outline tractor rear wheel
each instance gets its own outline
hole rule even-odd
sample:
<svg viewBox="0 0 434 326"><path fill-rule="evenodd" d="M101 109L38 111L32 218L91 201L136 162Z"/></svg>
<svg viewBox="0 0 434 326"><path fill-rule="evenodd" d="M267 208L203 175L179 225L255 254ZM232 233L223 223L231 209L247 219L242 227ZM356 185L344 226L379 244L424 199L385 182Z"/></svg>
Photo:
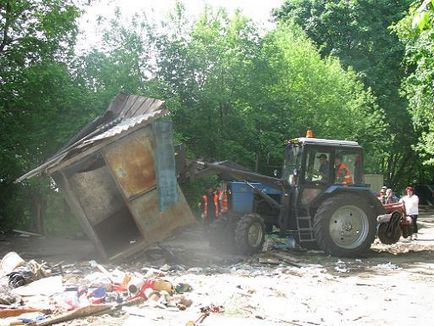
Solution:
<svg viewBox="0 0 434 326"><path fill-rule="evenodd" d="M316 240L320 248L328 254L335 256L339 256L352 257L360 255L368 249L374 240L376 232L376 219L373 211L364 199L351 193L339 194L325 200L318 209L315 216L313 228Z"/></svg>
<svg viewBox="0 0 434 326"><path fill-rule="evenodd" d="M240 218L235 229L235 244L237 249L240 253L250 255L258 252L262 250L263 245L265 237L265 225L263 220L261 216L257 214L247 214Z"/></svg>

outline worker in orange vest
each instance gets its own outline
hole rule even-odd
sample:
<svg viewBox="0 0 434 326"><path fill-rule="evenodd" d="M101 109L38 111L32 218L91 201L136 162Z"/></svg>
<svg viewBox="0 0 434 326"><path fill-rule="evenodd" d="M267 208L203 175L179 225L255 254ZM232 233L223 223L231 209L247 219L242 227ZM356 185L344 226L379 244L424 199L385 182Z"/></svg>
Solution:
<svg viewBox="0 0 434 326"><path fill-rule="evenodd" d="M202 196L201 205L202 213L202 217L204 220L205 224L210 224L214 222L218 217L219 213L219 197L217 192L211 187L207 190L207 193Z"/></svg>
<svg viewBox="0 0 434 326"><path fill-rule="evenodd" d="M228 200L227 191L225 190L220 186L217 187L217 191L219 202L219 209L220 207L219 213L222 214L226 213L228 210Z"/></svg>
<svg viewBox="0 0 434 326"><path fill-rule="evenodd" d="M353 179L349 168L348 165L342 162L342 157L338 155L335 158L336 178L336 183L347 184L351 184L353 183Z"/></svg>

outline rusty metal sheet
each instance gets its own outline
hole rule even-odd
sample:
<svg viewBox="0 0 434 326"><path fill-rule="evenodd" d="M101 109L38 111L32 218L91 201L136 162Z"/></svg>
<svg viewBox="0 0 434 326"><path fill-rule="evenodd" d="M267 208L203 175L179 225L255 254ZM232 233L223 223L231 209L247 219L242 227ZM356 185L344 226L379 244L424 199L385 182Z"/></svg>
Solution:
<svg viewBox="0 0 434 326"><path fill-rule="evenodd" d="M162 212L160 212L158 200L158 191L156 190L151 191L134 199L130 203L130 208L133 216L143 236L144 243L151 244L162 240L169 236L178 227L194 223L196 221L178 185L177 187L179 200L168 208Z"/></svg>
<svg viewBox="0 0 434 326"><path fill-rule="evenodd" d="M144 125L148 122L153 120L167 113L162 111L160 112L155 112L134 117L123 120L113 127L98 135L82 142L86 145L97 141L105 139L116 136L133 128L141 124Z"/></svg>
<svg viewBox="0 0 434 326"><path fill-rule="evenodd" d="M158 202L158 192L156 189L134 199L130 202L130 206L132 214L139 228L145 239L146 239L146 234L150 233L160 225L158 224L165 223L160 218L160 214Z"/></svg>
<svg viewBox="0 0 434 326"><path fill-rule="evenodd" d="M111 146L104 151L104 157L113 174L123 191L126 197L130 198L150 190L156 186L156 181L153 151L150 138L142 129L140 132L136 132L129 135Z"/></svg>

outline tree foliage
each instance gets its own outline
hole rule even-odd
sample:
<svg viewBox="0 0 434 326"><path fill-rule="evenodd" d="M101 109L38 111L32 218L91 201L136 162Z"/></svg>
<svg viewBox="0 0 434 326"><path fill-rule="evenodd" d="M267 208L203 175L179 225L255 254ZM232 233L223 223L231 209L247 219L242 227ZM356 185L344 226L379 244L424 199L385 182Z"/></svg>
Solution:
<svg viewBox="0 0 434 326"><path fill-rule="evenodd" d="M324 58L331 55L339 58L344 67L352 67L358 77L367 87L371 88L379 106L384 109L389 127L382 137L388 138L390 142L389 146L385 147L383 155L377 155L377 171L385 174L387 181L392 187L401 182L406 182L405 177L415 175L408 163L415 157L411 146L416 141L407 109L407 101L399 95L401 79L406 75L401 63L404 53L404 47L395 34L391 32L389 27L403 17L411 2L410 0L391 1L385 0L334 0L330 1L308 0L288 0L279 8L274 11L275 18L279 21L292 20L299 24L307 34L319 47L321 53Z"/></svg>
<svg viewBox="0 0 434 326"><path fill-rule="evenodd" d="M35 203L40 202L41 194L47 186L36 180L24 186L12 185L13 180L26 170L42 162L62 144L77 126L74 122L84 123L75 110L80 107L80 92L71 80L67 64L73 55L73 47L77 30L76 20L79 16L79 9L71 1L51 0L42 1L32 0L28 1L6 0L1 2L0 9L0 128L0 160L1 164L0 177L0 219L16 224L28 218L32 199Z"/></svg>
<svg viewBox="0 0 434 326"><path fill-rule="evenodd" d="M406 48L405 59L405 63L409 71L409 75L406 78L403 84L402 89L409 102L409 106L414 127L420 132L420 137L416 148L426 165L434 166L434 111L433 107L434 103L434 1L425 1L421 4L419 3L411 8L406 17L399 22L395 27L398 35L405 44Z"/></svg>
<svg viewBox="0 0 434 326"><path fill-rule="evenodd" d="M185 27L182 33L174 26L170 26L171 33L158 36L158 58L155 78L170 91L165 98L177 97L174 113L175 128L196 154L216 159L231 159L263 172L267 169L266 158L269 153L282 154L282 146L287 139L305 134L306 127L313 127L322 138L358 139L375 153L386 141L381 136L387 126L382 120L383 113L375 104L374 97L358 82L352 72L345 72L336 59L322 60L313 44L297 26L284 24L264 37L260 36L253 23L238 13L231 17L221 10L213 11L209 8L187 34ZM354 124L355 116L360 123ZM182 20L171 22L176 24Z"/></svg>

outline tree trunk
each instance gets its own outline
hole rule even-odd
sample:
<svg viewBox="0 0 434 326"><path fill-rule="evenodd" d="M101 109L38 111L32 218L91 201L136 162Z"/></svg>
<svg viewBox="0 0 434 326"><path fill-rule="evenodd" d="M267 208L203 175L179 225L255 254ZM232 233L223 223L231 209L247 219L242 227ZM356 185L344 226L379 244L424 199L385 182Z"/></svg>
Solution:
<svg viewBox="0 0 434 326"><path fill-rule="evenodd" d="M41 194L37 193L33 193L31 194L32 206L32 231L41 234L45 234L44 227L44 218L46 210L47 204L47 200Z"/></svg>

